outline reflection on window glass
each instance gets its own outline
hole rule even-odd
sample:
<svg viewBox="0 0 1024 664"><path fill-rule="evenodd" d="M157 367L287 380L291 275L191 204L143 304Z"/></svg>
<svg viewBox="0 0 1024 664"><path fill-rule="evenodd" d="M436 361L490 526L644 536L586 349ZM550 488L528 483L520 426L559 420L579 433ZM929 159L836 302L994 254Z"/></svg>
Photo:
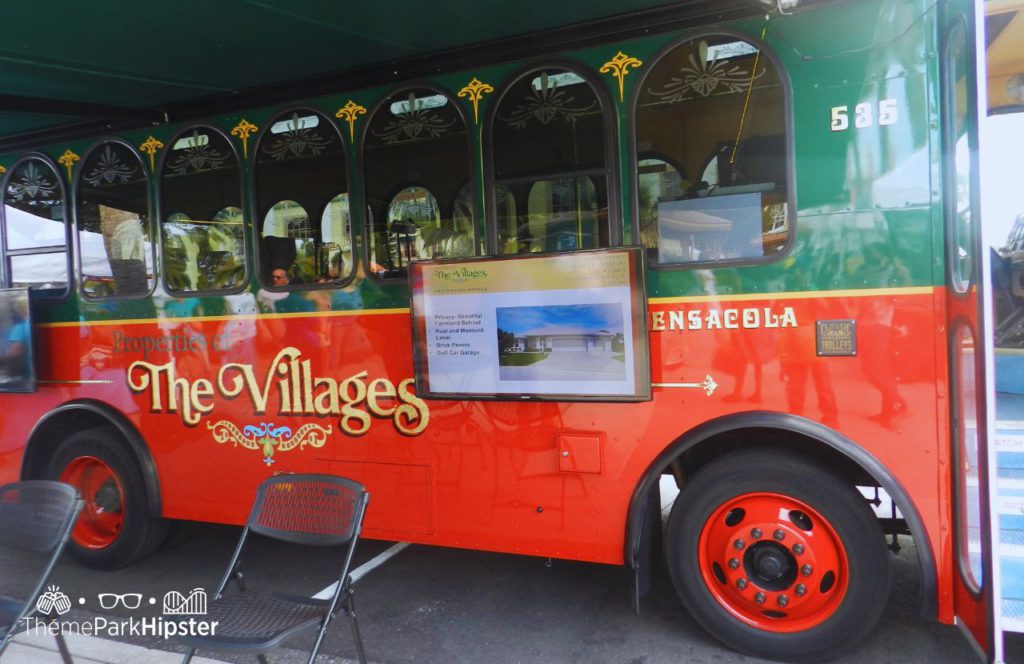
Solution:
<svg viewBox="0 0 1024 664"><path fill-rule="evenodd" d="M343 281L353 268L348 205L347 178L343 143L333 123L311 111L289 111L281 115L272 123L270 132L261 138L256 154L256 187L259 217L262 221L260 249L263 281L271 285L305 284L333 284ZM272 276L283 272L287 278L274 280Z"/></svg>
<svg viewBox="0 0 1024 664"><path fill-rule="evenodd" d="M320 276L321 282L339 281L345 275L346 267L354 265L353 261L350 230L349 194L340 194L332 198L324 210L321 220L322 245L321 250L321 263L328 266L326 276Z"/></svg>
<svg viewBox="0 0 1024 664"><path fill-rule="evenodd" d="M8 286L25 286L38 290L62 290L68 285L66 218L65 202L58 174L48 163L40 159L28 159L16 167L10 175L3 193L4 217L8 263ZM30 251L32 255L21 255Z"/></svg>
<svg viewBox="0 0 1024 664"><path fill-rule="evenodd" d="M229 289L240 287L245 277L243 226L241 215L240 170L236 155L227 139L218 132L204 127L188 131L175 141L165 161L161 177L161 208L165 215L161 228L165 280L170 289L184 292Z"/></svg>
<svg viewBox="0 0 1024 664"><path fill-rule="evenodd" d="M752 44L725 36L707 36L683 43L666 53L651 69L642 83L636 114L638 161L637 185L641 241L651 260L664 264L717 261L755 261L773 256L783 249L789 237L787 186L785 95L775 68Z"/></svg>
<svg viewBox="0 0 1024 664"><path fill-rule="evenodd" d="M511 84L499 103L492 125L496 186L498 251L504 254L574 250L610 245L607 196L608 184L605 150L605 120L599 99L590 84L576 73L560 69L548 68L526 74Z"/></svg>
<svg viewBox="0 0 1024 664"><path fill-rule="evenodd" d="M112 142L100 146L87 156L80 171L76 201L83 290L88 297L102 297L140 295L150 292L153 282L153 251L148 209L149 205L149 187L141 159L134 151L121 143Z"/></svg>
<svg viewBox="0 0 1024 664"><path fill-rule="evenodd" d="M967 583L977 591L982 587L983 580L982 571L983 547L980 506L983 499L979 474L978 425L977 416L978 408L975 374L976 363L974 337L970 329L964 325L959 325L955 333L954 342L957 400L956 446L957 522L958 557L961 574Z"/></svg>
<svg viewBox="0 0 1024 664"><path fill-rule="evenodd" d="M947 43L949 67L946 94L953 116L947 139L952 151L952 178L955 184L950 190L953 195L951 200L947 200L947 213L952 215L951 267L952 285L957 293L967 293L973 276L975 250L971 216L972 181L971 177L970 124L970 106L968 83L970 61L966 46L965 26L958 22L952 29Z"/></svg>
<svg viewBox="0 0 1024 664"><path fill-rule="evenodd" d="M381 277L405 277L409 260L465 256L475 254L471 195L466 187L469 177L468 132L457 106L447 96L426 88L404 90L391 96L378 109L369 123L364 158L367 195L375 208L370 227L370 270Z"/></svg>
<svg viewBox="0 0 1024 664"><path fill-rule="evenodd" d="M36 390L36 378L31 317L28 292L23 290L0 291L0 338L3 344L3 352L0 358L0 392L31 392Z"/></svg>
<svg viewBox="0 0 1024 664"><path fill-rule="evenodd" d="M288 274L289 283L308 283L316 280L317 249L307 211L296 201L287 200L276 203L267 212L263 220L263 238L271 270L283 270Z"/></svg>
<svg viewBox="0 0 1024 664"><path fill-rule="evenodd" d="M471 185L467 183L460 190L456 198L452 212L453 227L459 232L466 235L471 238L475 235L473 223L474 216L473 211L472 189ZM483 249L482 243L478 243L476 251L470 253L481 253Z"/></svg>
<svg viewBox="0 0 1024 664"><path fill-rule="evenodd" d="M524 226L516 226L524 220L515 216L500 216L503 209L499 207L499 236L505 240L502 246L503 253L524 253L568 251L600 247L600 225L598 195L590 177L578 177L536 181L532 185L527 201L527 213Z"/></svg>

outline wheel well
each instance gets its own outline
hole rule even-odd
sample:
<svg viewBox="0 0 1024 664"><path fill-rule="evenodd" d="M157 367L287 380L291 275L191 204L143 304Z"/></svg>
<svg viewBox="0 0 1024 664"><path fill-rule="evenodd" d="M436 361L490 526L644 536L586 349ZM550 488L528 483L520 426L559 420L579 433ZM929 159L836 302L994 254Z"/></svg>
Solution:
<svg viewBox="0 0 1024 664"><path fill-rule="evenodd" d="M710 461L741 449L760 447L789 451L828 468L849 482L851 486L866 485L873 486L878 484L866 470L840 451L804 434L775 428L760 427L730 430L712 436L682 452L677 458L682 465L685 477L691 476Z"/></svg>
<svg viewBox="0 0 1024 664"><path fill-rule="evenodd" d="M937 614L937 569L933 552L922 519L906 491L884 465L862 447L833 430L801 417L771 412L749 412L724 417L706 422L676 439L652 462L635 488L629 508L625 554L626 562L636 570L643 559L649 559L650 552L641 551L645 504L649 504L651 492L656 491L662 474L670 473L682 476L683 481L709 462L731 452L752 447L786 450L825 466L848 481L851 486L879 486L885 489L901 512L915 541L921 573L921 603L923 616L934 618Z"/></svg>
<svg viewBox="0 0 1024 664"><path fill-rule="evenodd" d="M124 445L130 450L146 484L147 501L151 516L160 516L162 509L160 486L154 463L144 440L132 423L121 413L100 402L84 400L65 404L50 412L37 423L30 434L22 464L21 477L27 479L44 477L48 462L62 442L72 433L85 429L103 426L112 426L117 430Z"/></svg>

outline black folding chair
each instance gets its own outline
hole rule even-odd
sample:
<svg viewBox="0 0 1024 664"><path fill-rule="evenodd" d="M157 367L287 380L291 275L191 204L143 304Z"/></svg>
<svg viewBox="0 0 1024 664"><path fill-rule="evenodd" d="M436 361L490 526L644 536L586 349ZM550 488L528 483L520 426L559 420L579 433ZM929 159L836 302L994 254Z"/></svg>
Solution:
<svg viewBox="0 0 1024 664"><path fill-rule="evenodd" d="M23 627L22 620L41 614L47 622L56 622L59 615L71 609L68 597L44 589L68 540L71 531L83 503L71 485L53 481L33 480L12 483L0 486L0 547L5 557L24 558L24 562L42 569L40 576L36 579L28 596L23 599L0 595L0 655L15 636ZM63 636L58 628L55 635L61 657L66 664L72 664L71 656ZM33 578L26 575L25 565L13 566L9 560L0 574L18 573L20 581ZM4 594L16 580L0 576L4 581Z"/></svg>
<svg viewBox="0 0 1024 664"><path fill-rule="evenodd" d="M360 532L369 495L361 484L345 478L323 475L282 475L268 478L259 486L257 497L231 561L209 606L207 621L217 622L215 635L181 637L191 647L182 664L188 664L198 648L256 654L261 664L267 664L264 654L292 636L311 631L317 634L308 662L313 664L320 648L327 626L342 608L348 616L359 660L365 664L366 658L357 623L349 570ZM336 590L332 598L322 600L300 595L245 589L240 566L241 554L250 532L297 544L325 546L347 545ZM227 587L232 578L238 580L239 592L225 595Z"/></svg>

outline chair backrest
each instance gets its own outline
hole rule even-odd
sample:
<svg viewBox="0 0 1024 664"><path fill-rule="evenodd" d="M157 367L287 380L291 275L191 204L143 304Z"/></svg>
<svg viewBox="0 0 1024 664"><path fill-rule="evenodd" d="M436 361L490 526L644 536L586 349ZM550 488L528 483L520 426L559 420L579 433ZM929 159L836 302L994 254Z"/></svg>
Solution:
<svg viewBox="0 0 1024 664"><path fill-rule="evenodd" d="M76 490L70 485L55 481L29 480L0 486L0 544L15 549L38 552L50 552L61 546L69 533L81 506Z"/></svg>
<svg viewBox="0 0 1024 664"><path fill-rule="evenodd" d="M368 494L360 483L345 478L326 475L276 475L261 483L248 523L250 530L259 534L294 543L329 546L345 543L358 533Z"/></svg>

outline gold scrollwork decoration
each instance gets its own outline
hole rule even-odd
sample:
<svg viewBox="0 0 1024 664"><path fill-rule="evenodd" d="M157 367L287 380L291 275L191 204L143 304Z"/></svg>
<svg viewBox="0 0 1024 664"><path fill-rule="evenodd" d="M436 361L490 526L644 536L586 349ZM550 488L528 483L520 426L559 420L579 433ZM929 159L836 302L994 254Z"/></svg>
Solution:
<svg viewBox="0 0 1024 664"><path fill-rule="evenodd" d="M154 136L150 135L139 147L140 151L149 155L149 157L151 172L155 171L155 154L159 149L164 147L164 143L155 138Z"/></svg>
<svg viewBox="0 0 1024 664"><path fill-rule="evenodd" d="M642 61L634 57L627 56L620 50L616 56L600 67L599 72L610 74L617 79L620 96L620 102L624 102L624 79L628 74L630 68L638 68L644 65Z"/></svg>
<svg viewBox="0 0 1024 664"><path fill-rule="evenodd" d="M247 160L247 145L249 136L254 132L258 130L258 127L243 118L230 132L232 135L240 138L243 144L243 158Z"/></svg>
<svg viewBox="0 0 1024 664"><path fill-rule="evenodd" d="M67 169L68 179L70 183L72 176L72 170L74 163L80 160L80 156L69 149L68 148L57 161Z"/></svg>
<svg viewBox="0 0 1024 664"><path fill-rule="evenodd" d="M466 97L472 102L474 111L474 124L478 124L478 106L484 94L492 93L495 89L491 85L480 81L474 77L470 82L457 93L457 96L461 98Z"/></svg>
<svg viewBox="0 0 1024 664"><path fill-rule="evenodd" d="M348 124L350 131L350 142L354 142L354 126L357 116L366 114L367 109L350 99L345 106L341 108L336 112L335 117L344 120Z"/></svg>
<svg viewBox="0 0 1024 664"><path fill-rule="evenodd" d="M1 165L0 166L0 175L2 175L7 172L7 168Z"/></svg>
<svg viewBox="0 0 1024 664"><path fill-rule="evenodd" d="M326 443L327 437L332 431L332 426L325 427L315 424L304 424L294 434L289 426L277 426L273 423L264 422L257 425L246 425L241 429L231 421L220 420L206 424L215 441L222 444L230 442L234 446L241 446L249 449L261 451L264 456L263 461L268 467L275 462L275 452L286 452L297 448L302 449L306 447L320 448Z"/></svg>
<svg viewBox="0 0 1024 664"><path fill-rule="evenodd" d="M277 450L281 452L292 450L297 447L301 450L307 445L314 448L318 448L323 447L327 440L327 436L332 430L331 425L325 428L315 424L305 424L297 430L291 438L277 446Z"/></svg>

